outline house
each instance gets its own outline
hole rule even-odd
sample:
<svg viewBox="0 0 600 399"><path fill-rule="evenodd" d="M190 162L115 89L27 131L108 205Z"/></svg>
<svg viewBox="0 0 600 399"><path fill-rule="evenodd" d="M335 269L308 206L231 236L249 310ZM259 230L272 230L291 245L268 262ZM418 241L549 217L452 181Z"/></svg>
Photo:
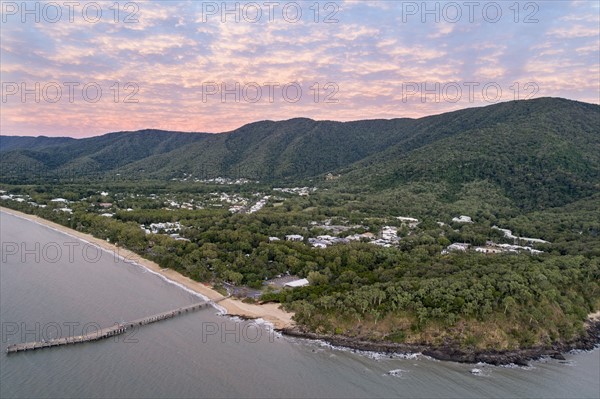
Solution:
<svg viewBox="0 0 600 399"><path fill-rule="evenodd" d="M321 235L316 237L318 238L316 239L326 241L331 241L337 238L330 235Z"/></svg>
<svg viewBox="0 0 600 399"><path fill-rule="evenodd" d="M181 230L181 225L177 222L172 223L168 222L163 223L151 223L147 229L145 225L139 225L147 234L150 232L154 234L158 234L162 232L169 234L174 233Z"/></svg>
<svg viewBox="0 0 600 399"><path fill-rule="evenodd" d="M281 240L277 237L269 237L269 242L272 242L279 241Z"/></svg>
<svg viewBox="0 0 600 399"><path fill-rule="evenodd" d="M520 240L530 244L539 243L549 243L548 241L541 239L525 237L519 237Z"/></svg>
<svg viewBox="0 0 600 399"><path fill-rule="evenodd" d="M242 205L235 205L229 208L229 212L233 213L237 213L242 211L243 209L244 211L244 206Z"/></svg>
<svg viewBox="0 0 600 399"><path fill-rule="evenodd" d="M503 250L499 248L495 248L487 246L485 247L476 247L475 250L476 252L488 254L492 253L493 254L505 252ZM513 250L508 250L511 251L515 251Z"/></svg>
<svg viewBox="0 0 600 399"><path fill-rule="evenodd" d="M451 220L454 222L461 223L473 223L471 217L463 215L459 216L461 217L455 217Z"/></svg>
<svg viewBox="0 0 600 399"><path fill-rule="evenodd" d="M378 240L371 241L371 243L376 245L388 248L392 246L391 245L389 242L389 241L382 239L376 239Z"/></svg>
<svg viewBox="0 0 600 399"><path fill-rule="evenodd" d="M504 237L510 239L523 241L530 244L539 243L549 243L548 241L541 239L525 237L520 237L513 235L511 230L499 228L498 226L492 226L492 228L500 231L504 233Z"/></svg>
<svg viewBox="0 0 600 399"><path fill-rule="evenodd" d="M304 239L305 238L301 235L291 234L293 235L286 235L286 240L289 241L303 241Z"/></svg>
<svg viewBox="0 0 600 399"><path fill-rule="evenodd" d="M420 223L418 219L413 218L409 217L402 217L401 216L397 217L397 219L404 224L408 224L409 228L414 228Z"/></svg>
<svg viewBox="0 0 600 399"><path fill-rule="evenodd" d="M447 248L442 251L442 254L447 254L451 252L452 251L460 251L464 252L468 250L470 246L470 244L466 243L454 243L450 245Z"/></svg>
<svg viewBox="0 0 600 399"><path fill-rule="evenodd" d="M466 251L470 246L470 244L468 243L453 243L447 247L447 249L452 250L462 251Z"/></svg>
<svg viewBox="0 0 600 399"><path fill-rule="evenodd" d="M396 240L397 238L397 228L395 227L389 226L385 226L382 228L381 235L382 239L387 240Z"/></svg>
<svg viewBox="0 0 600 399"><path fill-rule="evenodd" d="M409 217L404 217L400 216L396 218L402 222L409 222L407 223L414 222L418 222L418 219Z"/></svg>
<svg viewBox="0 0 600 399"><path fill-rule="evenodd" d="M288 287L293 288L300 287L304 286L309 285L309 281L305 278L301 279L288 282L284 284L284 287Z"/></svg>
<svg viewBox="0 0 600 399"><path fill-rule="evenodd" d="M313 247L318 248L327 248L327 247L330 243L329 241L318 238L309 238L308 241Z"/></svg>

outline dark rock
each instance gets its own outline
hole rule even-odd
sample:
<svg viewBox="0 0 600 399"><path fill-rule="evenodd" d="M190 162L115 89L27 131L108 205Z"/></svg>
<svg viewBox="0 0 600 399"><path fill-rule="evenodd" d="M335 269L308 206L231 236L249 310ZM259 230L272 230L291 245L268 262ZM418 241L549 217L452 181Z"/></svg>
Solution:
<svg viewBox="0 0 600 399"><path fill-rule="evenodd" d="M549 356L558 360L565 360L563 353L575 349L590 350L600 344L600 321L587 321L587 331L582 337L568 342L560 341L549 347L526 348L508 351L465 349L448 341L442 346L433 346L414 344L403 344L381 341L371 341L353 337L324 335L305 331L298 327L279 330L284 334L291 336L312 339L318 339L323 340L333 345L346 347L355 350L370 351L388 353L420 353L438 360L451 361L462 363L485 363L495 365L502 365L513 364L525 367L529 366L529 362L545 356Z"/></svg>

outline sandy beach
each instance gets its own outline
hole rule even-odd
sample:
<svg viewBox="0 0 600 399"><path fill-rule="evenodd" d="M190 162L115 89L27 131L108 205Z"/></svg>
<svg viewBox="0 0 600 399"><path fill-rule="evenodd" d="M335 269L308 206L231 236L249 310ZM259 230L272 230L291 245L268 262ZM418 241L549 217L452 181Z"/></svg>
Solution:
<svg viewBox="0 0 600 399"><path fill-rule="evenodd" d="M130 261L137 263L145 268L208 298L212 300L220 300L218 305L225 309L228 315L254 319L260 318L273 324L275 328L280 329L290 327L294 324L291 318L293 314L282 310L278 304L272 303L260 305L245 303L239 300L231 298L224 299L223 295L204 284L195 281L171 269L161 269L159 265L149 260L145 259L133 252L100 239L96 238L91 235L74 230L34 215L27 214L7 208L0 207L0 211L35 222L86 241L117 254Z"/></svg>

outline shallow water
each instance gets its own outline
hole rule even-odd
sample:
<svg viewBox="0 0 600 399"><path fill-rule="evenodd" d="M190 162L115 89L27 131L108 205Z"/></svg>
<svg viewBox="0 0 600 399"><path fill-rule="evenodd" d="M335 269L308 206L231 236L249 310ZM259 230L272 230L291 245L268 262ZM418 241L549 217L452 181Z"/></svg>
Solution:
<svg viewBox="0 0 600 399"><path fill-rule="evenodd" d="M534 363L528 369L459 364L436 361L421 356L393 357L334 348L321 342L279 336L266 327L218 315L217 309L208 309L145 326L123 336L96 342L0 356L0 397L365 397L555 397L600 398L600 350L566 355L567 361L546 360ZM139 318L200 301L199 297L134 264L124 262L110 253L87 247L79 240L46 227L2 212L0 216L0 239L2 243L0 274L0 319L2 330L1 348L3 352L9 344L81 333L85 327L90 332L97 326L105 327L117 322ZM475 367L481 369L480 376L469 373Z"/></svg>

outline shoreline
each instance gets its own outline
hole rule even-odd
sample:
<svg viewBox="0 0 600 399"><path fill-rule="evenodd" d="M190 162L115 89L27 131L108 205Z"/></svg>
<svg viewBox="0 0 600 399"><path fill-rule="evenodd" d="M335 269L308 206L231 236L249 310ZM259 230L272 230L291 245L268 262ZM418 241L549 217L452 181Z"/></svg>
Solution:
<svg viewBox="0 0 600 399"><path fill-rule="evenodd" d="M389 354L421 354L437 360L471 364L483 363L496 366L515 365L528 368L530 361L535 361L547 357L562 361L566 360L564 354L574 350L583 350L587 351L600 348L600 312L589 314L585 322L586 332L583 336L573 340L564 342L557 342L548 347L535 347L510 350L478 349L464 349L457 345L437 346L422 344L406 344L381 341L371 341L339 335L330 335L307 332L296 326L284 329L282 333L289 336L313 340L320 340L332 345L347 348L358 351L365 351Z"/></svg>
<svg viewBox="0 0 600 399"><path fill-rule="evenodd" d="M260 305L245 303L240 300L226 297L210 287L202 283L193 280L172 269L164 269L154 262L144 258L137 254L124 248L97 238L89 234L80 232L40 217L0 206L0 211L33 222L95 245L104 250L117 255L126 262L132 262L167 280L195 293L214 301L220 300L217 306L223 308L228 316L237 316L247 319L262 319L272 324L275 329L282 330L293 327L294 323L292 319L293 314L280 309L279 304L271 303Z"/></svg>
<svg viewBox="0 0 600 399"><path fill-rule="evenodd" d="M549 357L559 360L565 360L563 354L573 350L592 350L600 346L600 311L589 314L584 324L586 329L585 335L571 341L554 343L549 347L538 347L499 351L495 350L465 349L455 345L439 346L370 341L348 336L319 334L305 331L292 320L293 314L282 310L278 303L268 303L260 305L245 303L240 300L224 296L205 284L193 280L171 269L164 269L154 262L146 259L135 253L124 248L97 238L89 234L77 231L40 217L0 206L0 211L32 222L84 241L117 255L125 262L134 263L172 283L212 301L219 301L215 306L224 309L226 315L239 317L245 320L262 319L273 325L274 329L290 337L324 341L332 345L359 351L365 351L389 354L421 354L437 360L474 364L484 363L496 366L514 364L518 366L528 366L530 361L538 360L543 357Z"/></svg>

